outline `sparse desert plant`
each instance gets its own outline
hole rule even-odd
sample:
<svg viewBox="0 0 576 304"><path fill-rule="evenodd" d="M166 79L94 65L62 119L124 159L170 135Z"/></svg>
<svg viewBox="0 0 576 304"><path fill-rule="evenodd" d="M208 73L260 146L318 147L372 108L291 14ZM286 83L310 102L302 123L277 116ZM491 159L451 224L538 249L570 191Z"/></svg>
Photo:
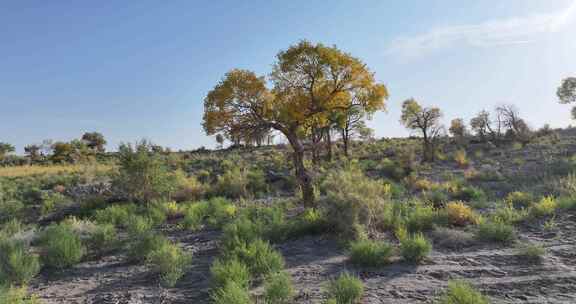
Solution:
<svg viewBox="0 0 576 304"><path fill-rule="evenodd" d="M513 226L510 225L502 221L493 220L491 221L484 221L478 225L477 235L480 240L496 242L504 243L508 243L515 239L516 234Z"/></svg>
<svg viewBox="0 0 576 304"><path fill-rule="evenodd" d="M350 259L351 263L358 265L365 266L380 266L389 263L391 257L393 253L393 247L387 243L368 240L362 240L351 243L350 248Z"/></svg>
<svg viewBox="0 0 576 304"><path fill-rule="evenodd" d="M245 246L249 243L254 241L258 239L262 236L262 227L258 225L246 217L242 217L227 225L223 229L223 234L221 240L224 252L233 252L237 248Z"/></svg>
<svg viewBox="0 0 576 304"><path fill-rule="evenodd" d="M37 275L40 270L40 266L39 257L35 254L31 253L22 242L11 240L4 240L0 239L0 284L27 284L33 277Z"/></svg>
<svg viewBox="0 0 576 304"><path fill-rule="evenodd" d="M411 205L408 211L405 215L405 224L407 228L410 232L415 232L428 230L432 229L433 226L437 218L437 214L433 207L433 206L423 203L419 201L415 201L410 204Z"/></svg>
<svg viewBox="0 0 576 304"><path fill-rule="evenodd" d="M517 255L522 257L527 260L531 262L539 262L544 258L542 257L546 254L546 250L542 245L527 242L526 243L522 243L516 246L515 250Z"/></svg>
<svg viewBox="0 0 576 304"><path fill-rule="evenodd" d="M216 197L209 200L206 208L207 208L206 212L207 218L206 220L209 225L215 227L219 227L233 219L236 214L237 210L236 206L233 203L226 199L221 197Z"/></svg>
<svg viewBox="0 0 576 304"><path fill-rule="evenodd" d="M183 208L183 212L184 216L180 222L180 226L186 230L195 231L199 230L202 226L205 218L207 214L207 202L199 202L190 204Z"/></svg>
<svg viewBox="0 0 576 304"><path fill-rule="evenodd" d="M535 216L544 216L551 215L555 213L558 206L555 198L550 196L542 198L538 203L537 203L533 205L532 212Z"/></svg>
<svg viewBox="0 0 576 304"><path fill-rule="evenodd" d="M417 263L421 262L425 258L426 258L432 249L431 243L425 238L423 234L417 233L400 240L400 251L403 258L407 261L413 263Z"/></svg>
<svg viewBox="0 0 576 304"><path fill-rule="evenodd" d="M474 211L467 205L460 201L454 201L447 204L445 208L446 214L450 223L451 224L457 226L464 226L470 224L475 224L478 222L478 218Z"/></svg>
<svg viewBox="0 0 576 304"><path fill-rule="evenodd" d="M266 304L286 304L291 303L294 296L294 289L290 275L284 271L280 271L282 272L275 273L268 276L266 280L265 287L264 296Z"/></svg>
<svg viewBox="0 0 576 304"><path fill-rule="evenodd" d="M515 224L520 222L527 218L529 214L529 209L518 209L508 206L504 206L506 207L497 208L491 215L494 220L503 222L509 224Z"/></svg>
<svg viewBox="0 0 576 304"><path fill-rule="evenodd" d="M433 231L432 236L434 243L435 247L441 247L453 249L460 249L464 248L473 244L475 240L474 236L472 233L456 229L447 228L443 227L438 227Z"/></svg>
<svg viewBox="0 0 576 304"><path fill-rule="evenodd" d="M342 273L337 279L330 281L327 290L329 300L331 300L337 304L355 304L359 303L361 299L364 292L364 287L362 281L358 278L352 275L347 273Z"/></svg>
<svg viewBox="0 0 576 304"><path fill-rule="evenodd" d="M36 296L28 294L28 288L25 286L16 287L14 286L4 286L0 285L0 304L40 304L40 302Z"/></svg>
<svg viewBox="0 0 576 304"><path fill-rule="evenodd" d="M532 204L534 200L533 196L529 193L525 192L515 191L510 193L506 196L505 201L510 207L517 208L529 208Z"/></svg>
<svg viewBox="0 0 576 304"><path fill-rule="evenodd" d="M564 196L556 199L558 207L558 209L567 210L572 210L576 209L576 197L572 196Z"/></svg>
<svg viewBox="0 0 576 304"><path fill-rule="evenodd" d="M136 236L141 235L151 230L153 226L152 222L149 218L138 215L132 215L130 216L129 216L126 223L125 222L128 233L132 236Z"/></svg>
<svg viewBox="0 0 576 304"><path fill-rule="evenodd" d="M157 248L149 253L146 258L147 264L151 267L152 271L160 275L160 281L162 285L169 287L173 287L180 278L184 275L190 264L192 257L177 245L169 243L165 243L159 248Z"/></svg>
<svg viewBox="0 0 576 304"><path fill-rule="evenodd" d="M72 229L69 225L63 223L50 226L43 231L40 239L40 243L42 254L42 262L46 265L58 269L68 268L80 262L86 253L86 249L80 238Z"/></svg>
<svg viewBox="0 0 576 304"><path fill-rule="evenodd" d="M480 201L485 199L486 195L483 190L479 188L471 186L466 186L468 187L460 187L454 190L451 194L452 199L456 200L465 201Z"/></svg>
<svg viewBox="0 0 576 304"><path fill-rule="evenodd" d="M236 258L232 258L228 259L219 259L215 261L212 265L210 269L212 278L212 283L215 287L220 288L225 286L227 282L232 281L238 286L242 287L243 289L247 289L249 287L251 279L251 275L249 270L247 266Z"/></svg>
<svg viewBox="0 0 576 304"><path fill-rule="evenodd" d="M489 300L479 292L473 288L470 284L462 281L449 281L447 290L443 296L439 299L439 304L490 304Z"/></svg>
<svg viewBox="0 0 576 304"><path fill-rule="evenodd" d="M101 210L97 210L95 214L94 219L97 223L107 223L112 224L119 227L123 227L127 224L129 219L132 215L136 213L137 209L136 205L132 204L122 204L124 205L116 204L118 205L113 205Z"/></svg>
<svg viewBox="0 0 576 304"><path fill-rule="evenodd" d="M214 304L252 304L249 292L244 288L243 288L232 281L228 281L223 288L222 287L215 290L211 296Z"/></svg>

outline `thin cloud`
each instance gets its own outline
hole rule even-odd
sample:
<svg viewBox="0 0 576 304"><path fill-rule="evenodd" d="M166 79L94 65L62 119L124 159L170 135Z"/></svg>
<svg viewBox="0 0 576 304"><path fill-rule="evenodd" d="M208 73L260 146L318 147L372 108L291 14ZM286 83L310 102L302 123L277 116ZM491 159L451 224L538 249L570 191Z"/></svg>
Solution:
<svg viewBox="0 0 576 304"><path fill-rule="evenodd" d="M478 24L449 26L434 28L428 32L413 36L395 38L387 49L386 54L410 57L423 55L432 51L460 46L479 47L492 47L525 44L535 42L543 34L558 32L568 26L576 13L576 0L570 6L559 12L551 14L544 14L522 17L514 17L483 22Z"/></svg>

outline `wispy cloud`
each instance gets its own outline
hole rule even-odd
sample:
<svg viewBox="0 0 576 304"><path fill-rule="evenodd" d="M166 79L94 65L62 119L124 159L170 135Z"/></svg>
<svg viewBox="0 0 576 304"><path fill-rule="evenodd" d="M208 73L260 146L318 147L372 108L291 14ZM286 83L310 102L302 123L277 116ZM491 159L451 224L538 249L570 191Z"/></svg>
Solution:
<svg viewBox="0 0 576 304"><path fill-rule="evenodd" d="M394 39L387 49L388 54L408 57L419 56L435 50L444 49L458 46L487 47L526 44L536 41L541 35L560 31L569 25L576 14L576 0L570 6L558 12L550 14L541 14L529 16L493 20L475 24L449 26L433 28L428 32L412 36L400 37Z"/></svg>

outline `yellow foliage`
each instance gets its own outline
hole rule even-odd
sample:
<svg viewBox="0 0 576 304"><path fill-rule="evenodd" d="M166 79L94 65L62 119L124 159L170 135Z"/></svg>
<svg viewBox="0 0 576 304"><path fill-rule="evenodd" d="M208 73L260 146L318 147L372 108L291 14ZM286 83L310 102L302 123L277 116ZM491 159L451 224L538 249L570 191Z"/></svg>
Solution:
<svg viewBox="0 0 576 304"><path fill-rule="evenodd" d="M537 216L550 215L554 213L556 211L557 207L557 203L554 197L549 196L541 199L538 203L534 205L533 210L533 211Z"/></svg>
<svg viewBox="0 0 576 304"><path fill-rule="evenodd" d="M454 202L449 202L445 208L447 216L451 224L457 226L464 226L468 224L478 224L478 218L474 211L467 205L460 201L456 201Z"/></svg>

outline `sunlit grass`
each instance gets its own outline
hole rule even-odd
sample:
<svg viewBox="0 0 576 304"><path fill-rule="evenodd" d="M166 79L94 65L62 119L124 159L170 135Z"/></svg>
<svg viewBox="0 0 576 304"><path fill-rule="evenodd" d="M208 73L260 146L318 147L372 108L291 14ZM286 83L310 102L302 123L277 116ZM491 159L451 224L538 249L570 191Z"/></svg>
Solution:
<svg viewBox="0 0 576 304"><path fill-rule="evenodd" d="M10 167L0 167L0 177L17 177L39 175L50 175L69 174L90 172L95 173L108 173L116 167L114 165L106 164L75 164L73 165L46 165L48 166L40 165L14 166Z"/></svg>

